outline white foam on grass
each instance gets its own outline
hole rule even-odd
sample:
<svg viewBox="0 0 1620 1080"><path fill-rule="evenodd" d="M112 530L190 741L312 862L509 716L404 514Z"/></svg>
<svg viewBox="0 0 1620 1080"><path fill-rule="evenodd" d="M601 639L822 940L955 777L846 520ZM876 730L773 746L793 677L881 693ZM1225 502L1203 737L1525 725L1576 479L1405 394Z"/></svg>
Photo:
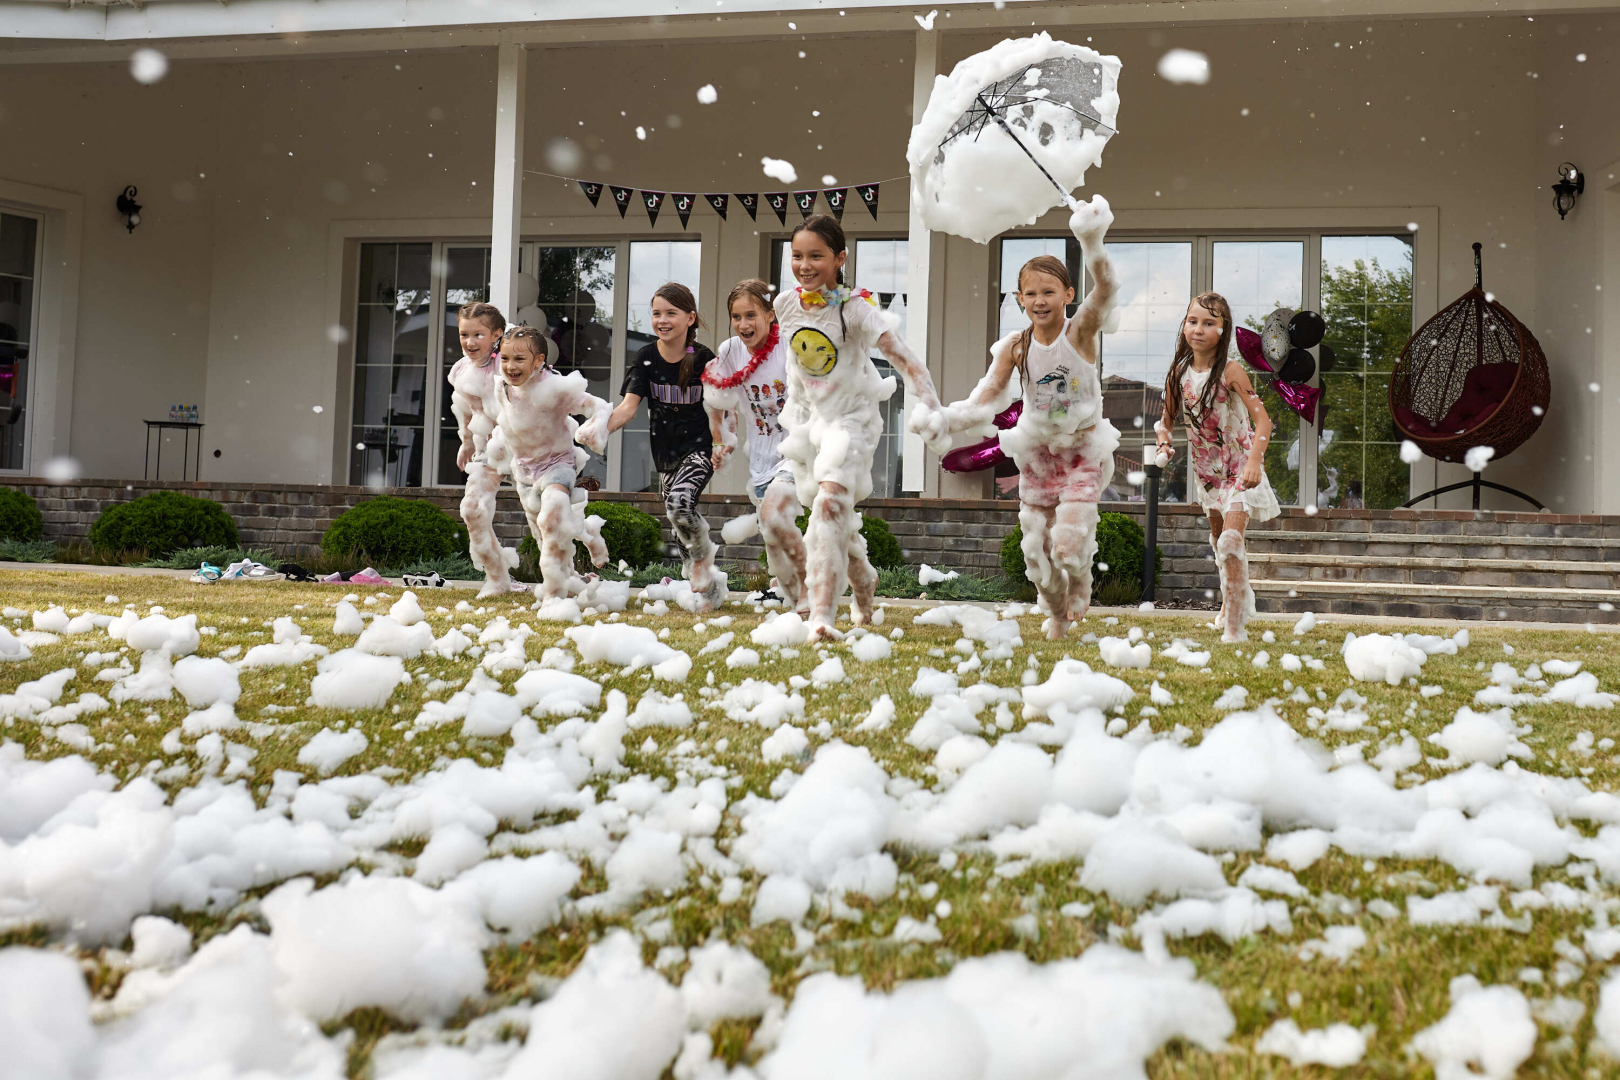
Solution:
<svg viewBox="0 0 1620 1080"><path fill-rule="evenodd" d="M652 629L619 624L597 623L572 627L564 635L575 644L583 661L608 663L629 672L648 666L657 679L684 683L691 670L693 660L687 653L662 643Z"/></svg>
<svg viewBox="0 0 1620 1080"><path fill-rule="evenodd" d="M1538 1030L1525 995L1514 987L1503 985L1482 986L1472 974L1453 978L1450 985L1451 1009L1441 1021L1419 1032L1411 1041L1411 1048L1433 1064L1438 1080L1483 1076L1493 1080L1507 1080L1517 1074L1519 1067L1534 1051Z"/></svg>
<svg viewBox="0 0 1620 1080"><path fill-rule="evenodd" d="M299 751L297 757L297 763L315 768L322 776L329 775L351 758L363 752L369 744L367 737L357 726L341 732L326 727L313 736Z"/></svg>
<svg viewBox="0 0 1620 1080"><path fill-rule="evenodd" d="M1345 1068L1359 1063L1365 1054L1367 1039L1359 1030L1345 1023L1335 1023L1323 1028L1302 1030L1292 1018L1274 1022L1255 1044L1255 1053L1275 1055L1287 1058L1294 1066L1321 1065L1337 1068Z"/></svg>
<svg viewBox="0 0 1620 1080"><path fill-rule="evenodd" d="M310 703L318 707L345 710L379 708L387 702L397 688L408 679L402 660L396 656L376 656L354 648L334 653L318 662L316 675L311 683Z"/></svg>

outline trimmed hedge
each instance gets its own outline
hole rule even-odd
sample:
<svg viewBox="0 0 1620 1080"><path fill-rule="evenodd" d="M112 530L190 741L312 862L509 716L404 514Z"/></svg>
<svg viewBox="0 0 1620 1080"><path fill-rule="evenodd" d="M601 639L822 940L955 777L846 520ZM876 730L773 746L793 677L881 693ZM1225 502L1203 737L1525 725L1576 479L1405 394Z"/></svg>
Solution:
<svg viewBox="0 0 1620 1080"><path fill-rule="evenodd" d="M897 569L905 566L901 546L890 530L885 520L874 515L863 513L861 531L867 542L868 560L876 570ZM795 520L801 535L807 530L809 513L807 509ZM760 557L762 563L765 558L763 552Z"/></svg>
<svg viewBox="0 0 1620 1080"><path fill-rule="evenodd" d="M321 549L328 556L365 558L378 568L393 568L418 561L445 558L467 552L467 532L461 523L427 500L380 496L356 505L338 517L322 536Z"/></svg>
<svg viewBox="0 0 1620 1080"><path fill-rule="evenodd" d="M43 533L43 519L34 499L26 493L9 487L0 487L0 540L33 541L41 540Z"/></svg>
<svg viewBox="0 0 1620 1080"><path fill-rule="evenodd" d="M1098 521L1098 544L1093 566L1093 593L1098 593L1106 584L1140 587L1145 553L1145 535L1141 526L1128 515L1104 511ZM1021 542L1023 536L1021 526L1016 526L1003 542L1000 555L1002 568L1010 580L1021 586L1029 585ZM1155 562L1155 584L1159 582L1163 561L1162 549L1158 550Z"/></svg>
<svg viewBox="0 0 1620 1080"><path fill-rule="evenodd" d="M586 505L585 516L596 515L603 518L602 536L609 553L609 560L602 569L616 571L618 562L622 560L634 570L659 563L665 558L658 520L633 506L615 502L591 502ZM523 565L538 569L539 547L533 536L527 533L519 543L518 549ZM574 565L582 572L596 571L582 542L576 541Z"/></svg>
<svg viewBox="0 0 1620 1080"><path fill-rule="evenodd" d="M141 550L153 558L163 558L181 549L199 547L238 547L239 539L236 524L221 506L211 500L171 491L155 491L134 500L108 507L90 527L88 538L93 549L110 554Z"/></svg>

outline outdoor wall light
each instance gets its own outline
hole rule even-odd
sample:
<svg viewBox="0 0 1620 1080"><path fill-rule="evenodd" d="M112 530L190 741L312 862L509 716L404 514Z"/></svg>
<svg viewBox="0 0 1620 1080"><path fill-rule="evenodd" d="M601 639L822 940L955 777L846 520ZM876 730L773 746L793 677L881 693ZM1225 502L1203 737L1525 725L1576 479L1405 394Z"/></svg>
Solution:
<svg viewBox="0 0 1620 1080"><path fill-rule="evenodd" d="M133 184L126 187L116 200L117 211L124 217L127 230L131 233L141 222L140 210L142 206L134 200L138 190Z"/></svg>
<svg viewBox="0 0 1620 1080"><path fill-rule="evenodd" d="M1559 166L1559 181L1552 186L1555 196L1554 204L1562 220L1574 206L1578 198L1584 191L1584 176L1578 168L1571 163L1565 162Z"/></svg>

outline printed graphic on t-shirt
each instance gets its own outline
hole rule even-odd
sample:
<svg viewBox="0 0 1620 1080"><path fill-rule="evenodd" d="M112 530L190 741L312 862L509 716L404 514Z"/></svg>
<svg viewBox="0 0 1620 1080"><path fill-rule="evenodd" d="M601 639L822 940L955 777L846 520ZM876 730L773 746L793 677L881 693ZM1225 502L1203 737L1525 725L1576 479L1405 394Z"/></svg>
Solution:
<svg viewBox="0 0 1620 1080"><path fill-rule="evenodd" d="M822 331L806 326L796 330L791 339L790 346L796 360L807 373L818 376L828 375L834 368L838 360L837 346Z"/></svg>
<svg viewBox="0 0 1620 1080"><path fill-rule="evenodd" d="M663 403L677 405L692 405L701 404L703 399L703 390L701 380L695 379L685 388L676 383L651 383L649 388L656 399Z"/></svg>
<svg viewBox="0 0 1620 1080"><path fill-rule="evenodd" d="M767 383L748 383L746 388L758 435L769 438L782 431L779 416L785 406L786 384L782 379Z"/></svg>
<svg viewBox="0 0 1620 1080"><path fill-rule="evenodd" d="M1057 420L1064 418L1072 405L1074 385L1066 365L1059 365L1034 384L1032 406L1035 411L1047 413L1050 419Z"/></svg>

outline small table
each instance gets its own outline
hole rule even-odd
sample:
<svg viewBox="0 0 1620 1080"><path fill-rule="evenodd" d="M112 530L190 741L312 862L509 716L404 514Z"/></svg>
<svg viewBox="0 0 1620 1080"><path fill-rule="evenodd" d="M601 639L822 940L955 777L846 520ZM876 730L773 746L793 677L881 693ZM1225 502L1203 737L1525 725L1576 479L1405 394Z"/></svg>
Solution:
<svg viewBox="0 0 1620 1080"><path fill-rule="evenodd" d="M190 446L191 432L196 430L198 443L194 458L192 480L200 480L200 460L202 423L167 420L146 420L147 435L146 442L146 459L143 465L143 479L149 478L149 473L151 466L151 436L154 429L160 430L157 458L158 479L161 479L161 448L162 444L161 431L171 429L183 430L185 434L185 447L182 453L182 481L186 481L185 470L185 457L191 453Z"/></svg>

